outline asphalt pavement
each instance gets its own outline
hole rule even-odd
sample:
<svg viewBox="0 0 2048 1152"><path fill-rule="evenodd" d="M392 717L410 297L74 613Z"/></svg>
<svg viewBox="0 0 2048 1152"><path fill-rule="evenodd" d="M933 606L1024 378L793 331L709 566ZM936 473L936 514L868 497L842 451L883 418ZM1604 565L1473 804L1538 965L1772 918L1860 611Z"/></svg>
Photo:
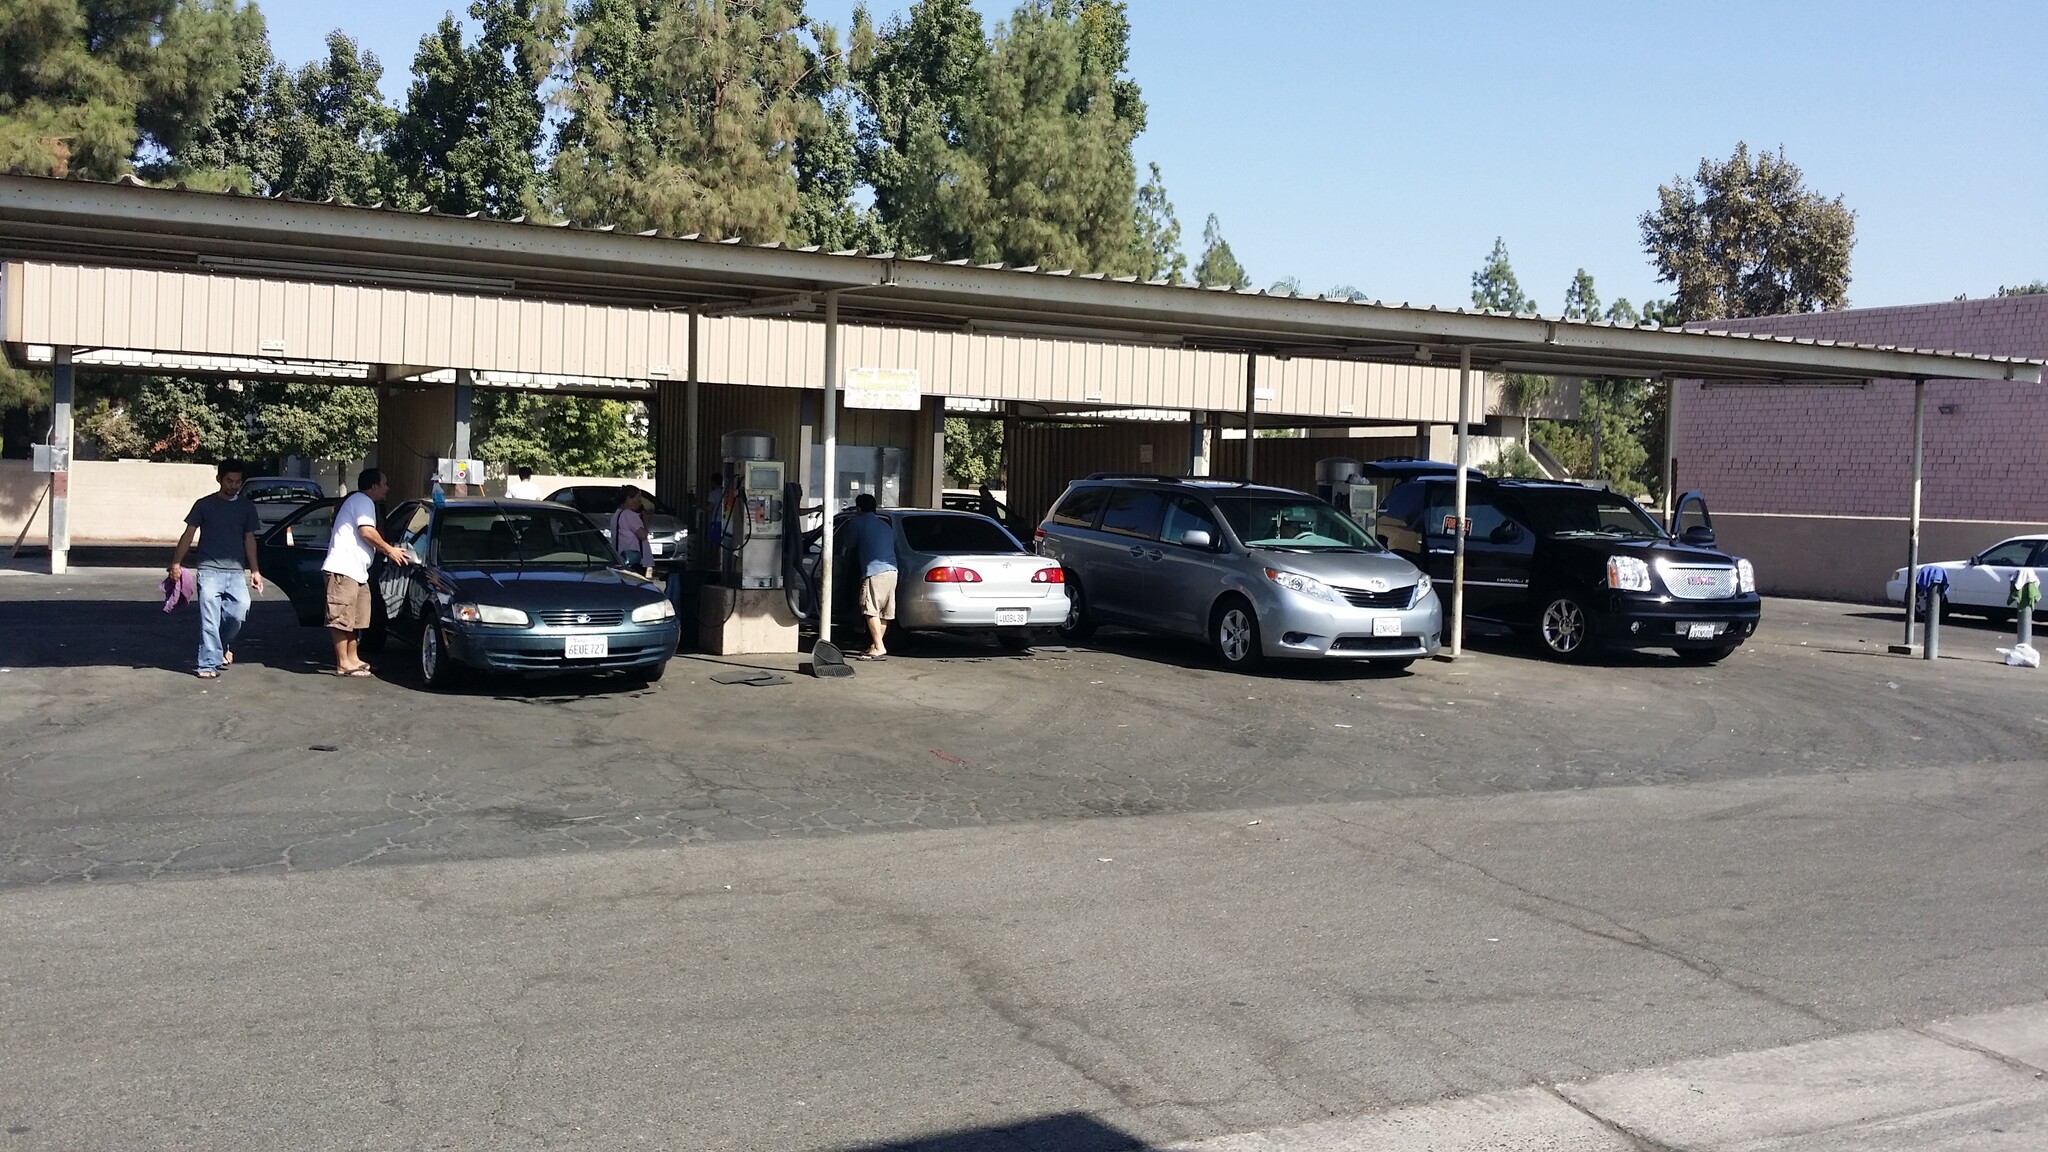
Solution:
<svg viewBox="0 0 2048 1152"><path fill-rule="evenodd" d="M320 636L265 599L228 675L205 683L186 672L196 623L157 611L146 571L0 575L0 1089L0 1148L557 1147L1014 1149L1408 1147L1340 1141L1451 1106L1533 1118L1520 1148L1566 1111L1637 1147L1765 1147L1779 1130L1669 1126L1671 1078L1706 1076L1717 1107L1779 1074L1760 1052L1855 1079L1922 1060L1946 1021L2008 1021L1981 1058L2030 1081L2044 1058L2030 1007L2048 1001L2043 674L1998 665L1992 629L1952 626L1938 664L1885 655L1899 619L1883 610L1774 600L1758 640L1712 669L1651 655L1561 667L1489 638L1472 660L1387 675L1323 666L1250 679L1214 670L1193 646L1106 633L1093 647L1016 658L970 642L927 642L839 682L795 676L796 658L680 659L653 688L603 680L485 684L453 697L425 693L397 644L368 681L324 676ZM2024 1090L1973 1109L1928 1089L1945 1126L1896 1122L1866 1147L2037 1147L1992 1138L2043 1131ZM1787 1131L1861 1133L1858 1106L1819 1084L1780 1109ZM715 685L734 664L790 672L783 685ZM1920 1115L1904 1087L1884 1097L1892 1119Z"/></svg>

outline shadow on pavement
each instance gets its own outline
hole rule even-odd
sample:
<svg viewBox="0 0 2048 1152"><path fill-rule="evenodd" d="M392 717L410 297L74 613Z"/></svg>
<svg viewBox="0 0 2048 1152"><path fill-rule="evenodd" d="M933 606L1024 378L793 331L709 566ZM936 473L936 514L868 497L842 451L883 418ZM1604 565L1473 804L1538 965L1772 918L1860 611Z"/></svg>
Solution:
<svg viewBox="0 0 2048 1152"><path fill-rule="evenodd" d="M852 1148L840 1147L836 1152L1150 1152L1154 1145L1082 1113L1060 1113L1012 1124L962 1130Z"/></svg>

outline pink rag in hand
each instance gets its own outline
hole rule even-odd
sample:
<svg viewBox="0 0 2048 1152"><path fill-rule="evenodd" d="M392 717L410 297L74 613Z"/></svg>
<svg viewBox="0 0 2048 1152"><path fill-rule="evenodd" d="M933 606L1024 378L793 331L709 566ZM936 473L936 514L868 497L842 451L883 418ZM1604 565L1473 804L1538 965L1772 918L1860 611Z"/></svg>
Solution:
<svg viewBox="0 0 2048 1152"><path fill-rule="evenodd" d="M185 604L195 602L198 596L195 571L190 568L181 568L176 582L168 575L159 583L164 595L163 612L169 613Z"/></svg>

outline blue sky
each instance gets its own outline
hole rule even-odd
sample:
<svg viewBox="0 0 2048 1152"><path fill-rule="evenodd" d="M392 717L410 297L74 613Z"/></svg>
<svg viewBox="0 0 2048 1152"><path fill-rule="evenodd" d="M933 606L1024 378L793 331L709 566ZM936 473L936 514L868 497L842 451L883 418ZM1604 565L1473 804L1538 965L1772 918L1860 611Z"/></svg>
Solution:
<svg viewBox="0 0 2048 1152"><path fill-rule="evenodd" d="M1259 287L1291 274L1313 292L1348 283L1386 301L1468 305L1471 275L1501 235L1525 290L1554 313L1576 268L1592 271L1603 299L1667 296L1641 250L1636 218L1655 203L1656 187L1747 140L1754 149L1783 147L1816 191L1842 196L1858 216L1850 304L1876 306L1986 296L2002 285L2047 278L2048 98L2039 54L2048 41L2048 4L2015 2L1666 4L1131 0L1132 69L1151 110L1135 158L1160 163L1193 260L1210 212ZM416 44L446 9L432 3L362 0L343 6L300 0L262 2L279 58L297 64L317 56L329 28L342 26L386 63L385 93L400 100ZM811 0L812 13L845 26L851 0ZM1012 5L978 0L992 24ZM908 4L876 0L869 8L883 16Z"/></svg>

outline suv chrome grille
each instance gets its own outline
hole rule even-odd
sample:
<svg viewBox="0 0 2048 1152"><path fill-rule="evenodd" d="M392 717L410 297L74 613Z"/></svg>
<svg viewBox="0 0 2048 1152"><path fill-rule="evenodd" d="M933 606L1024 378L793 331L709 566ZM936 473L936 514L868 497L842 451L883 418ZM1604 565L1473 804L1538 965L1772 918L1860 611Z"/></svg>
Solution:
<svg viewBox="0 0 2048 1152"><path fill-rule="evenodd" d="M569 611L547 611L539 614L539 618L545 625L559 627L612 627L624 622L624 611L614 610Z"/></svg>
<svg viewBox="0 0 2048 1152"><path fill-rule="evenodd" d="M1675 598L1697 600L1730 598L1737 594L1737 575L1733 567L1713 566L1670 565L1659 565L1659 572L1667 588Z"/></svg>
<svg viewBox="0 0 2048 1152"><path fill-rule="evenodd" d="M1406 585L1383 592L1373 592L1362 589L1340 586L1331 586L1352 605L1360 608L1403 609L1408 607L1414 595L1414 585Z"/></svg>

